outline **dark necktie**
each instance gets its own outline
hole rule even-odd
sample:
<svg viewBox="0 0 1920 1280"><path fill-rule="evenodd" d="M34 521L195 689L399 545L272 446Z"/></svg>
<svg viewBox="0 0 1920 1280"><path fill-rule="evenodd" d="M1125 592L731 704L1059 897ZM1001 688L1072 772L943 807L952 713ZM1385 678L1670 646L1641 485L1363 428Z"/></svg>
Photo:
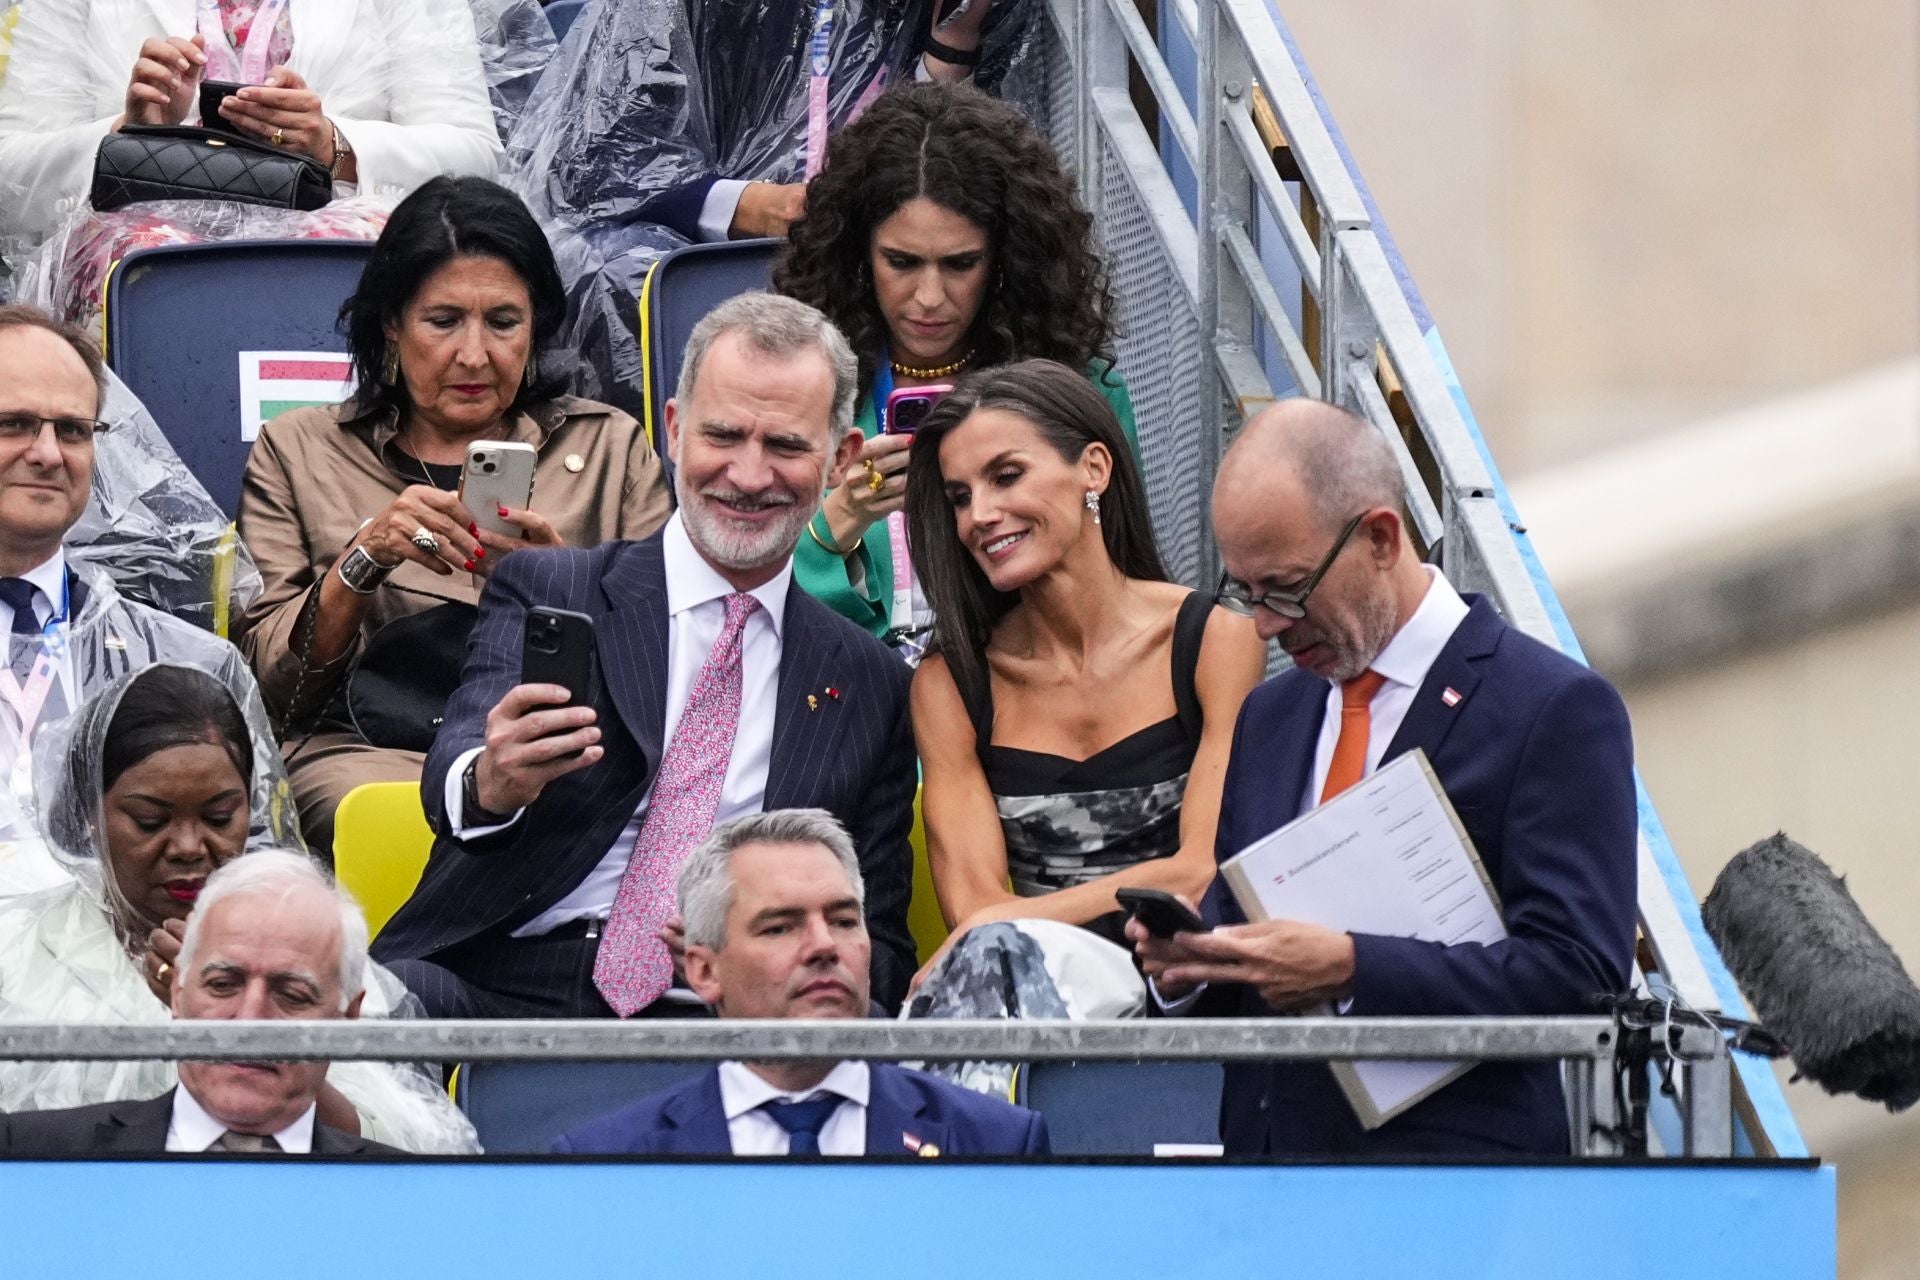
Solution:
<svg viewBox="0 0 1920 1280"><path fill-rule="evenodd" d="M773 1101L763 1104L762 1109L789 1134L789 1155L820 1155L819 1135L827 1120L842 1104L843 1098L833 1095L825 1095L807 1101L788 1103Z"/></svg>
<svg viewBox="0 0 1920 1280"><path fill-rule="evenodd" d="M214 1143L212 1149L233 1153L256 1154L280 1154L283 1150L274 1136L245 1134L227 1130Z"/></svg>
<svg viewBox="0 0 1920 1280"><path fill-rule="evenodd" d="M9 645L11 669L22 679L30 673L40 651L38 642L42 629L33 605L38 589L31 583L19 577L2 577L0 581L0 601L12 608L11 636L16 637L31 637L36 643L28 644L16 639Z"/></svg>

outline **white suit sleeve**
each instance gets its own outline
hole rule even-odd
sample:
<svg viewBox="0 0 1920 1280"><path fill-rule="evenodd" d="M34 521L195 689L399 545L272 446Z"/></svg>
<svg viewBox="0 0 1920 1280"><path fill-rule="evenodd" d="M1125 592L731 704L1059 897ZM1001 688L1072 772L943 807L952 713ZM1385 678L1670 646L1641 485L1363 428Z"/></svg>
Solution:
<svg viewBox="0 0 1920 1280"><path fill-rule="evenodd" d="M22 10L0 100L0 237L38 241L51 232L64 214L88 196L98 146L116 121L137 52L137 43L124 53L92 47L88 5L68 0L56 3L35 3Z"/></svg>
<svg viewBox="0 0 1920 1280"><path fill-rule="evenodd" d="M362 20L374 15L360 52L377 60L383 50L385 113L365 108L357 98L340 111L327 107L328 115L355 151L359 192L372 195L400 195L441 174L494 176L504 153L496 129L471 12L464 0L383 0L378 6L360 8ZM328 86L315 82L314 89L327 101Z"/></svg>

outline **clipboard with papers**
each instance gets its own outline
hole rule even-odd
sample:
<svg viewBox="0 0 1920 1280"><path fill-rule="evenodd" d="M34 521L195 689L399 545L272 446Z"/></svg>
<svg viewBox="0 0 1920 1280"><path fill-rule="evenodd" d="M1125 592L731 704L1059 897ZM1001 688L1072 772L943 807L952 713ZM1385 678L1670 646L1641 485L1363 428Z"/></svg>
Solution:
<svg viewBox="0 0 1920 1280"><path fill-rule="evenodd" d="M1252 844L1221 867L1222 875L1249 921L1296 920L1346 932L1413 938L1452 945L1497 943L1508 936L1496 890L1423 750L1400 756L1353 787ZM1328 1064L1365 1129L1376 1128L1472 1069L1473 1061L1372 1061Z"/></svg>

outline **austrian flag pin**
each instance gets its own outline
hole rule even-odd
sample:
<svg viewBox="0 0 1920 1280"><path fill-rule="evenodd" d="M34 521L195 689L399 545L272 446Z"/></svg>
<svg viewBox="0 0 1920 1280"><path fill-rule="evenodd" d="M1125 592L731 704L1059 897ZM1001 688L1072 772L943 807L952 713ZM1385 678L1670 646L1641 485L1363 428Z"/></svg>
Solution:
<svg viewBox="0 0 1920 1280"><path fill-rule="evenodd" d="M1451 687L1446 687L1441 696L1443 704L1448 708L1452 708L1458 705L1462 699L1462 695L1455 689Z"/></svg>

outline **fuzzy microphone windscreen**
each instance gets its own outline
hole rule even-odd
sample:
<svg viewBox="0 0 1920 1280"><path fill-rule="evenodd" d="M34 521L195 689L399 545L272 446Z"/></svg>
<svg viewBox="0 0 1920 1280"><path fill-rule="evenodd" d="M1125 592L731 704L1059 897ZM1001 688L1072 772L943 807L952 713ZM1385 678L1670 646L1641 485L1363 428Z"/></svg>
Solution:
<svg viewBox="0 0 1920 1280"><path fill-rule="evenodd" d="M1763 1025L1786 1043L1798 1071L1832 1093L1853 1093L1899 1112L1920 1099L1920 993L1892 949L1870 924L1844 884L1818 856L1780 832L1740 852L1722 871L1702 907L1705 926Z"/></svg>

